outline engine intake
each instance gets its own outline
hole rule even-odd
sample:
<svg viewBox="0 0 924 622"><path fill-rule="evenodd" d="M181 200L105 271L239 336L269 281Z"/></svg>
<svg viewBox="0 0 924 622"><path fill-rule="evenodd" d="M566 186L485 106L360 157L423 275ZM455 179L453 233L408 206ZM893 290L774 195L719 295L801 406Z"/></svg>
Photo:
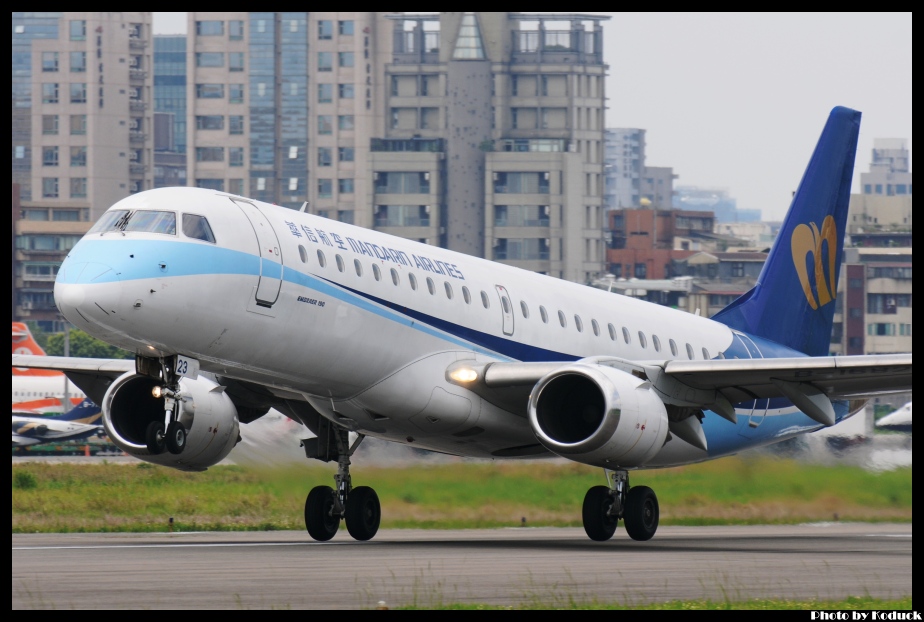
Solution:
<svg viewBox="0 0 924 622"><path fill-rule="evenodd" d="M555 454L582 463L609 468L642 466L654 457L664 444L668 433L668 419L665 405L652 389L651 384L625 372L602 365L579 363L562 366L539 380L531 393L528 410L530 423L540 443Z"/></svg>
<svg viewBox="0 0 924 622"><path fill-rule="evenodd" d="M228 455L239 438L239 423L237 411L222 387L202 376L194 380L186 378L181 380L179 393L183 396L180 419L187 428L186 446L181 454L162 453L154 455L147 449L145 434L149 422L164 420L165 401L163 397L154 397L152 390L161 383L154 378L129 372L118 378L108 389L103 399L102 410L103 423L110 440L128 454L146 461L187 471L201 471L218 463Z"/></svg>

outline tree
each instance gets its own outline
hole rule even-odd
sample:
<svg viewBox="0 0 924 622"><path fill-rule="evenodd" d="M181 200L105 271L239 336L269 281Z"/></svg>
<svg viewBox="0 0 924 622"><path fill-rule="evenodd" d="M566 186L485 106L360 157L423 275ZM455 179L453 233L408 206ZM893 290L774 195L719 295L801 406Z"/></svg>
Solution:
<svg viewBox="0 0 924 622"><path fill-rule="evenodd" d="M125 359L133 357L133 353L108 344L87 334L81 330L74 329L70 331L70 342L69 353L70 357L93 358L106 358ZM47 342L46 353L51 356L64 356L65 333L58 333L49 336Z"/></svg>

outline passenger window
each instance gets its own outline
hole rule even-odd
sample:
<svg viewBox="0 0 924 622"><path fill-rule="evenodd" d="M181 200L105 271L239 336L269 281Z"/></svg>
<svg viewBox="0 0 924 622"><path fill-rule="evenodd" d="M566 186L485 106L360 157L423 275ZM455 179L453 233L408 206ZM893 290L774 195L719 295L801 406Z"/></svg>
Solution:
<svg viewBox="0 0 924 622"><path fill-rule="evenodd" d="M504 296L501 296L501 301L504 313L507 314L511 313L511 309L509 305L508 299Z"/></svg>
<svg viewBox="0 0 924 622"><path fill-rule="evenodd" d="M652 337L652 341L654 349L656 352L660 352L661 348L661 344L659 339L657 335L653 335Z"/></svg>
<svg viewBox="0 0 924 622"><path fill-rule="evenodd" d="M397 286L399 285L400 281L398 273L396 269L392 268L390 271L392 280L394 285Z"/></svg>
<svg viewBox="0 0 924 622"><path fill-rule="evenodd" d="M359 259L354 259L354 266L357 276L361 277L363 272L362 267L362 265Z"/></svg>
<svg viewBox="0 0 924 622"><path fill-rule="evenodd" d="M318 262L320 267L322 268L326 267L326 258L323 252L319 249L317 252Z"/></svg>
<svg viewBox="0 0 924 622"><path fill-rule="evenodd" d="M307 263L308 257L307 251L304 246L300 245L298 245L298 249L301 262L303 263Z"/></svg>
<svg viewBox="0 0 924 622"><path fill-rule="evenodd" d="M694 359L694 352L692 347L688 342L686 345L686 351L689 359L692 360Z"/></svg>
<svg viewBox="0 0 924 622"><path fill-rule="evenodd" d="M184 214L182 218L182 226L184 235L190 238L197 239L211 243L216 241L208 222L205 217L192 214Z"/></svg>
<svg viewBox="0 0 924 622"><path fill-rule="evenodd" d="M710 356L708 350L704 347L703 346L702 351L704 360L710 360L711 357Z"/></svg>
<svg viewBox="0 0 924 622"><path fill-rule="evenodd" d="M449 282L444 282L444 286L447 298L447 299L452 300L453 298L453 291L451 286Z"/></svg>
<svg viewBox="0 0 924 622"><path fill-rule="evenodd" d="M526 301L521 301L520 304L521 308L521 312L524 319L528 319L529 315L529 312L528 307L525 302Z"/></svg>
<svg viewBox="0 0 924 622"><path fill-rule="evenodd" d="M626 344L630 344L631 342L630 334L627 328L623 326L622 331L623 337Z"/></svg>
<svg viewBox="0 0 924 622"><path fill-rule="evenodd" d="M336 254L335 257L338 270L338 271L343 272L344 270L344 262L342 258L339 254Z"/></svg>
<svg viewBox="0 0 924 622"><path fill-rule="evenodd" d="M377 282L381 280L381 271L378 265L377 264L373 264L372 269L374 278Z"/></svg>
<svg viewBox="0 0 924 622"><path fill-rule="evenodd" d="M677 356L678 352L677 346L674 340L670 338L669 343L670 348L672 356Z"/></svg>
<svg viewBox="0 0 924 622"><path fill-rule="evenodd" d="M426 280L428 290L431 295L435 295L435 285L433 281L430 277L427 277Z"/></svg>
<svg viewBox="0 0 924 622"><path fill-rule="evenodd" d="M564 314L560 309L558 312L558 316L560 323L560 324L563 328L566 327L566 318Z"/></svg>
<svg viewBox="0 0 924 622"><path fill-rule="evenodd" d="M640 345L643 349L648 347L647 346L647 340L645 335L642 331L638 331L638 333Z"/></svg>
<svg viewBox="0 0 924 622"><path fill-rule="evenodd" d="M417 289L417 281L416 277L413 273L409 273L408 277L411 289L416 291Z"/></svg>
<svg viewBox="0 0 924 622"><path fill-rule="evenodd" d="M490 307L490 302L488 297L485 291L481 290L481 298L484 308L487 309Z"/></svg>
<svg viewBox="0 0 924 622"><path fill-rule="evenodd" d="M471 303L471 295L469 290L466 285L462 287L462 292L464 301L467 305Z"/></svg>
<svg viewBox="0 0 924 622"><path fill-rule="evenodd" d="M616 329L612 323L608 323L608 330L610 337L612 341L616 341L617 337L616 333Z"/></svg>
<svg viewBox="0 0 924 622"><path fill-rule="evenodd" d="M593 332L595 336L599 336L600 334L600 329L599 325L595 319L592 319L592 324L591 322Z"/></svg>
<svg viewBox="0 0 924 622"><path fill-rule="evenodd" d="M540 306L539 309L540 309L540 313L541 319L543 323L548 323L548 315L546 310L544 306Z"/></svg>
<svg viewBox="0 0 924 622"><path fill-rule="evenodd" d="M575 314L574 319L576 328L579 333L583 332L583 324L581 319L579 315Z"/></svg>

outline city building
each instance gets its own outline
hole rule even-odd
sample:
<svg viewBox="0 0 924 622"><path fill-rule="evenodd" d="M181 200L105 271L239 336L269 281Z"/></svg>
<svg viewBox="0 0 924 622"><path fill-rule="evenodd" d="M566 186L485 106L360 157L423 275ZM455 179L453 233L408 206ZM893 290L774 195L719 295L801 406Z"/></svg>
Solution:
<svg viewBox="0 0 924 622"><path fill-rule="evenodd" d="M645 130L636 128L611 128L604 131L604 154L605 168L604 201L606 210L641 207L641 182L645 165Z"/></svg>

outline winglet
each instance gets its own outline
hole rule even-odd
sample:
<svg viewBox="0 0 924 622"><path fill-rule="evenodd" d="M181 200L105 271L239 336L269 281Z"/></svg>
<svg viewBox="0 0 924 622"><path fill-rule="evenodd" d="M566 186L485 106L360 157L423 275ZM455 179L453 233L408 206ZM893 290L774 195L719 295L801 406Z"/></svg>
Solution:
<svg viewBox="0 0 924 622"><path fill-rule="evenodd" d="M837 107L832 110L799 186L783 224L755 286L712 318L742 332L766 338L812 356L829 355L839 271L843 256L843 246L861 113L844 107Z"/></svg>

